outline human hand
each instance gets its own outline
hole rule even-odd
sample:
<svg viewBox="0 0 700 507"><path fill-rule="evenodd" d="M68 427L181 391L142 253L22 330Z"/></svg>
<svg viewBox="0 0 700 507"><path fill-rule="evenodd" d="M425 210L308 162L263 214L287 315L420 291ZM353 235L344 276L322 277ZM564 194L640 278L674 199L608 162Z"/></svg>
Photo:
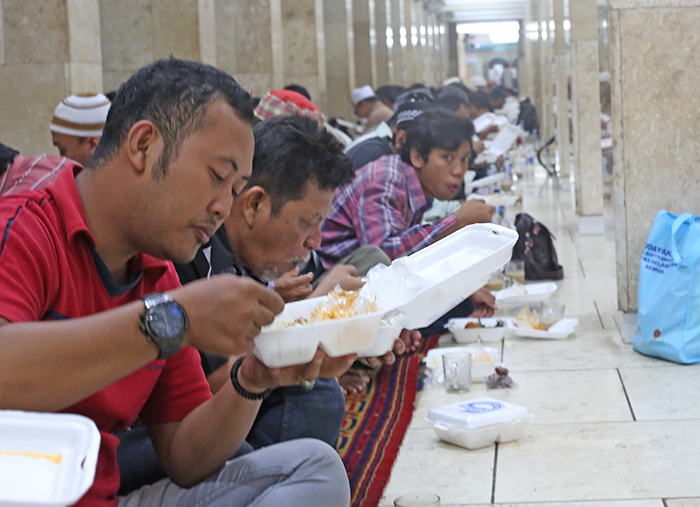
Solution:
<svg viewBox="0 0 700 507"><path fill-rule="evenodd" d="M274 388L312 383L318 378L330 378L339 376L346 372L354 362L356 354L347 355L335 358L328 357L321 349L317 349L312 361L306 364L292 366L280 368L269 368L254 356L250 355L245 358L240 367L238 374L239 381L246 390L255 393Z"/></svg>
<svg viewBox="0 0 700 507"><path fill-rule="evenodd" d="M276 315L284 309L284 302L279 295L253 280L229 274L221 274L206 280L199 280L168 293L185 308L189 319L189 329L185 337L184 344L193 346L203 352L221 356L246 353L252 350L255 336L259 334L262 327L271 323Z"/></svg>
<svg viewBox="0 0 700 507"><path fill-rule="evenodd" d="M299 266L282 275L274 281L274 289L282 298L286 303L300 300L309 296L313 290L311 283L313 279L313 273L307 273L303 275L299 276Z"/></svg>
<svg viewBox="0 0 700 507"><path fill-rule="evenodd" d="M479 141L473 141L473 147L476 153L478 154L483 152L485 148L485 143L481 140L477 140Z"/></svg>
<svg viewBox="0 0 700 507"><path fill-rule="evenodd" d="M476 308L474 312L469 316L475 318L485 318L492 317L496 308L495 298L487 288L481 288L470 297L470 300L475 304Z"/></svg>
<svg viewBox="0 0 700 507"><path fill-rule="evenodd" d="M456 213L457 219L457 224L460 228L470 224L479 223L487 223L491 221L495 209L493 206L487 205L482 199L470 199L464 203Z"/></svg>
<svg viewBox="0 0 700 507"><path fill-rule="evenodd" d="M336 265L322 278L318 284L316 289L311 293L311 297L317 297L330 293L338 284L344 290L357 290L365 284L359 276L356 268L351 265Z"/></svg>
<svg viewBox="0 0 700 507"><path fill-rule="evenodd" d="M366 363L373 368L377 368L383 364L393 364L396 359L395 355L402 355L408 352L414 352L420 344L421 336L420 332L416 330L402 329L401 333L394 343L392 350L379 357L370 357L364 358Z"/></svg>
<svg viewBox="0 0 700 507"><path fill-rule="evenodd" d="M500 156L499 156L496 162L496 165L498 170L502 169L505 163L505 159L503 155L502 155Z"/></svg>
<svg viewBox="0 0 700 507"><path fill-rule="evenodd" d="M499 132L499 127L495 124L493 124L478 134L478 137L483 140L484 139L490 134Z"/></svg>

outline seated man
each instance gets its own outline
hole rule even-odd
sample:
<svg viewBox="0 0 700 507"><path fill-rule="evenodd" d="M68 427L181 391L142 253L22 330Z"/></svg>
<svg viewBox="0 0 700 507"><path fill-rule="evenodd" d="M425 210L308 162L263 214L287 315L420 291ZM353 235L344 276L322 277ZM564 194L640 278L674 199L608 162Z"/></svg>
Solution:
<svg viewBox="0 0 700 507"><path fill-rule="evenodd" d="M121 86L98 148L85 169L75 176L77 164L46 188L0 199L0 227L4 232L0 258L0 409L77 413L94 419L102 438L94 483L77 506L261 505L349 505L348 479L337 453L325 443L308 439L281 443L226 463L242 444L265 396L275 387L313 381L317 376L334 376L347 369L355 356L329 359L319 350L310 364L270 371L251 354L254 336L284 308L281 297L256 282L227 274L181 288L171 261L188 262L229 215L233 192L241 191L250 175L253 150L251 97L230 76L212 67L171 58L146 66ZM119 440L113 435L138 417L146 427L168 478L118 499L119 474L115 457ZM231 366L230 381L212 397L194 348L220 355L244 354Z"/></svg>
<svg viewBox="0 0 700 507"><path fill-rule="evenodd" d="M353 90L352 95L353 111L355 115L362 119L366 120L365 127L365 131L368 131L381 123L386 121L393 116L393 110L377 99L371 86L367 85Z"/></svg>
<svg viewBox="0 0 700 507"><path fill-rule="evenodd" d="M43 155L31 157L24 157L15 150L0 143L0 196L15 194L27 190L32 190L36 188L42 188L55 180L61 171L72 166L71 160L62 156L49 156Z"/></svg>
<svg viewBox="0 0 700 507"><path fill-rule="evenodd" d="M406 138L397 155L387 155L359 170L353 183L338 190L333 202L333 208L322 228L322 242L318 252L324 267L329 267L364 245L377 245L392 259L415 252L469 224L490 221L494 208L479 200L468 200L455 212L432 224L422 224L423 214L431 205L433 199L452 200L460 190L471 151L471 139L474 133L473 124L461 115L440 109L424 111L406 130ZM472 299L475 303L493 308L493 299L488 291L479 291ZM488 309L481 317L493 312Z"/></svg>
<svg viewBox="0 0 700 507"><path fill-rule="evenodd" d="M102 93L93 94L71 95L56 106L50 125L53 144L58 148L60 155L73 159L85 167L100 141L111 103L109 99Z"/></svg>
<svg viewBox="0 0 700 507"><path fill-rule="evenodd" d="M456 212L434 224L426 225L421 223L423 214L433 199L451 200L457 194L465 173L474 129L471 122L457 113L436 109L423 112L406 130L406 138L397 155L387 155L360 169L353 182L337 191L333 203L333 208L322 229L323 240L318 252L325 267L330 267L362 245L377 245L392 259L415 252L441 238L471 223L490 221L493 208L481 202L468 201ZM481 216L475 217L472 210L481 209Z"/></svg>

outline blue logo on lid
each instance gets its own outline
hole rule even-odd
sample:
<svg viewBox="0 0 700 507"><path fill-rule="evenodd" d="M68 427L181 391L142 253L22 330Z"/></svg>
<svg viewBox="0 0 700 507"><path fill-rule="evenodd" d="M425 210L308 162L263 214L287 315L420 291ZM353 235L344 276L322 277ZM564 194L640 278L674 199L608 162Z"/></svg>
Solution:
<svg viewBox="0 0 700 507"><path fill-rule="evenodd" d="M481 414L495 411L504 408L504 404L497 402L482 401L478 402L474 402L470 403L460 404L459 407L463 412L477 414Z"/></svg>

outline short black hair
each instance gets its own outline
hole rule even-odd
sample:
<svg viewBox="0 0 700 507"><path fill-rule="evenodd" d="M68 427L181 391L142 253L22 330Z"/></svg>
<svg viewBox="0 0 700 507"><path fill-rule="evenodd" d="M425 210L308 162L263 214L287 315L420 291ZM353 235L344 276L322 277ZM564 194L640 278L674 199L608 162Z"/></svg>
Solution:
<svg viewBox="0 0 700 507"><path fill-rule="evenodd" d="M444 87L443 86L443 91L447 89L455 88L464 92L467 96L470 101L471 99L472 93L473 93L465 84L460 81L458 82L450 83L450 84Z"/></svg>
<svg viewBox="0 0 700 507"><path fill-rule="evenodd" d="M454 111L458 112L462 105L467 106L470 104L468 94L456 87L445 86L440 92L434 102L435 105Z"/></svg>
<svg viewBox="0 0 700 507"><path fill-rule="evenodd" d="M496 87L491 91L490 96L491 100L496 100L505 99L507 96L505 92L502 88L498 87Z"/></svg>
<svg viewBox="0 0 700 507"><path fill-rule="evenodd" d="M272 215L278 214L287 202L303 199L309 182L315 182L321 190L334 190L352 182L355 172L352 162L343 152L343 146L338 139L313 119L296 115L271 117L253 127L255 146L251 177L246 188L257 185L263 188L270 196L272 203Z"/></svg>
<svg viewBox="0 0 700 507"><path fill-rule="evenodd" d="M310 101L311 101L311 97L310 94L306 88L300 85L296 84L290 84L286 86L285 85L284 89L296 92L302 95Z"/></svg>
<svg viewBox="0 0 700 507"><path fill-rule="evenodd" d="M0 176L2 176L10 167L13 163L19 152L1 143L0 144Z"/></svg>
<svg viewBox="0 0 700 507"><path fill-rule="evenodd" d="M459 114L442 108L436 108L425 111L413 121L406 131L406 140L399 150L400 157L406 164L411 164L410 153L412 149L416 149L423 160L427 161L432 150L438 148L453 151L458 150L464 141L470 142L475 132L474 125L470 120Z"/></svg>
<svg viewBox="0 0 700 507"><path fill-rule="evenodd" d="M164 148L156 164L154 177L164 177L171 162L177 158L180 147L185 138L202 127L207 107L213 101L224 100L234 109L241 120L251 124L254 118L249 95L230 75L214 67L195 62L170 58L157 61L140 69L127 81L121 85L110 108L101 140L87 167L98 167L115 156L134 124L141 120L149 120L154 124L163 138Z"/></svg>
<svg viewBox="0 0 700 507"><path fill-rule="evenodd" d="M375 96L380 100L389 102L393 105L395 103L398 96L406 91L405 87L398 85L385 85L380 87L375 90Z"/></svg>
<svg viewBox="0 0 700 507"><path fill-rule="evenodd" d="M490 101L490 96L483 92L473 92L471 98L471 104L475 107L480 110L485 110L492 111L492 107Z"/></svg>

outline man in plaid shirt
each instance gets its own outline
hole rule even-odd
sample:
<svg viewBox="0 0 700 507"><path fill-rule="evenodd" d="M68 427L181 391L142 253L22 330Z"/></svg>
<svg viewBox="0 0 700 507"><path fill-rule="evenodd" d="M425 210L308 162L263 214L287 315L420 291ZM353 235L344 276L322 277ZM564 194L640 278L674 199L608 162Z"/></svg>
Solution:
<svg viewBox="0 0 700 507"><path fill-rule="evenodd" d="M471 139L474 133L473 123L461 115L443 110L436 109L423 112L406 130L406 138L397 155L387 155L358 170L354 181L336 192L331 213L322 225L322 245L317 251L326 270L362 246L377 245L392 259L415 252L469 224L490 221L494 208L479 200L468 201L456 212L432 224L422 225L423 214L432 204L432 199L453 200L460 189L471 151Z"/></svg>

